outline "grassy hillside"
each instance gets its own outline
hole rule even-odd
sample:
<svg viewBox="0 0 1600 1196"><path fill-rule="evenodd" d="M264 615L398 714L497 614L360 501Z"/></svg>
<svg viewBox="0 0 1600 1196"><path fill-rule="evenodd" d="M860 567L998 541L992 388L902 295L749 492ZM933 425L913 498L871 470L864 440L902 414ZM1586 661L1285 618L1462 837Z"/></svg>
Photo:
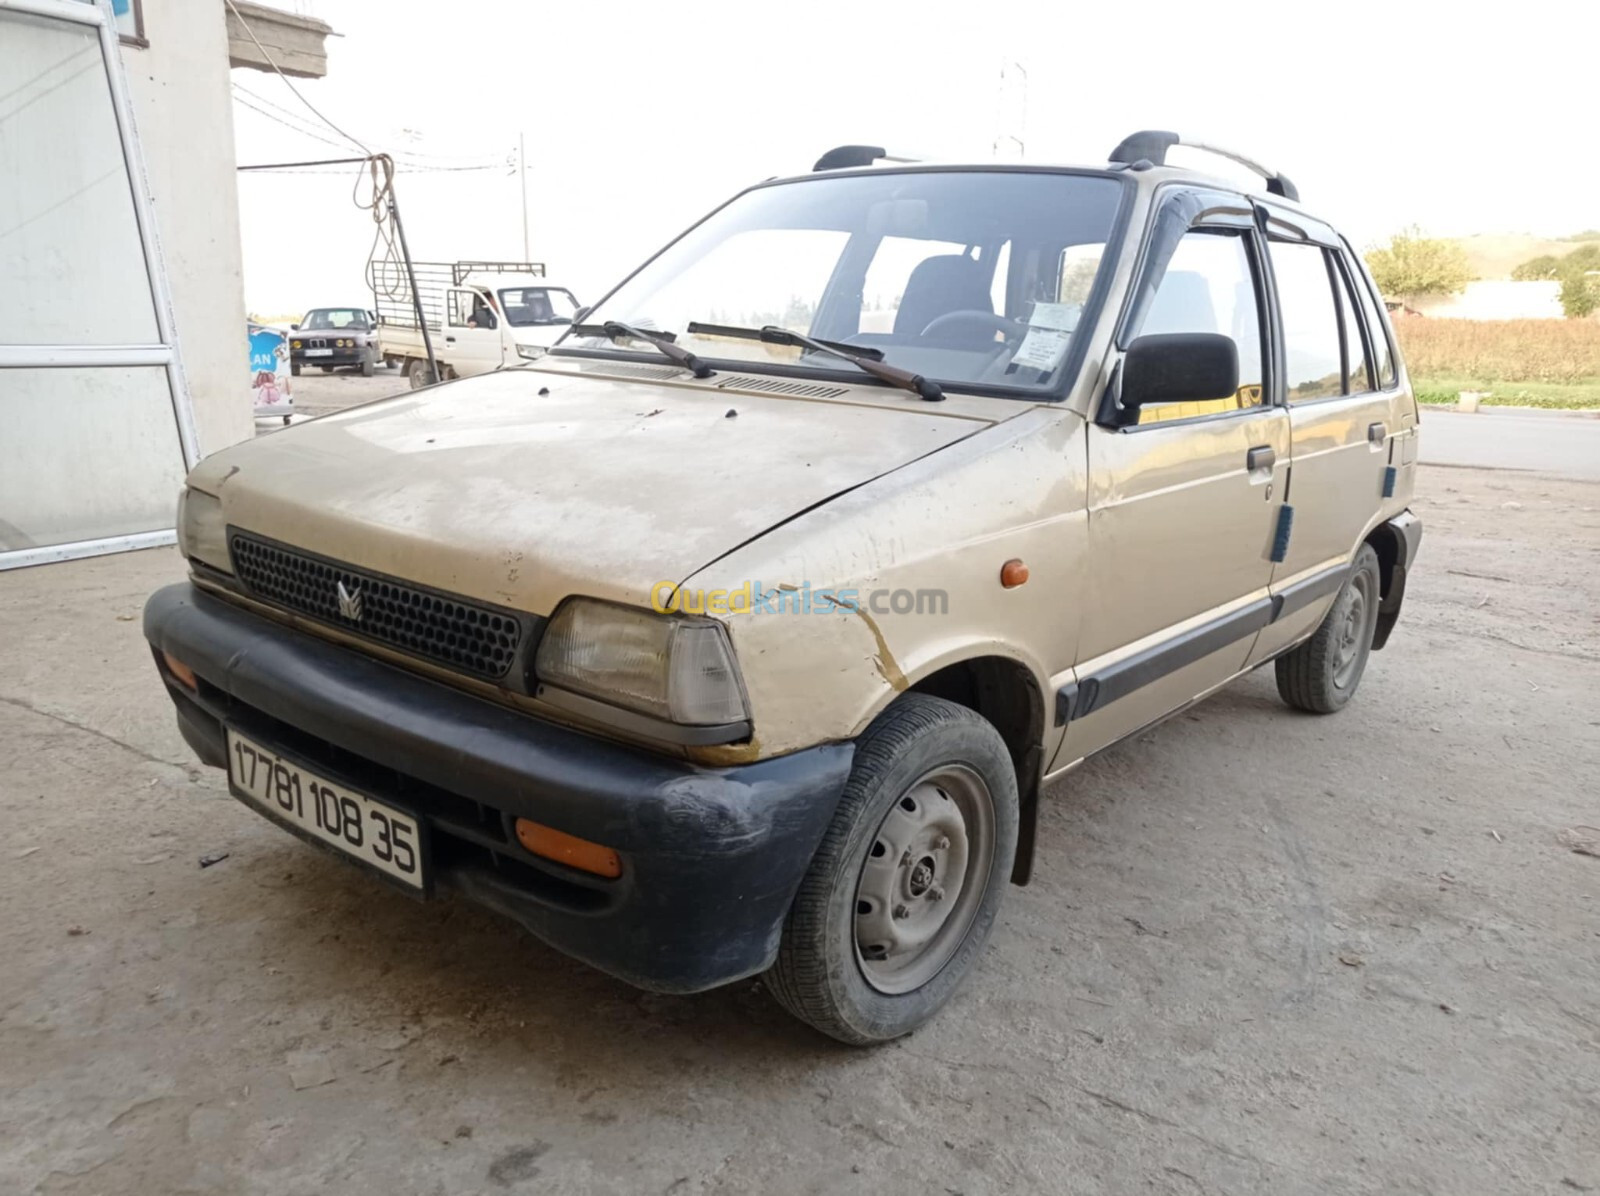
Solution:
<svg viewBox="0 0 1600 1196"><path fill-rule="evenodd" d="M1476 277L1484 279L1510 279L1513 268L1530 259L1544 255L1562 256L1585 244L1600 244L1600 237L1592 240L1572 239L1547 239L1524 234L1480 234L1459 239Z"/></svg>

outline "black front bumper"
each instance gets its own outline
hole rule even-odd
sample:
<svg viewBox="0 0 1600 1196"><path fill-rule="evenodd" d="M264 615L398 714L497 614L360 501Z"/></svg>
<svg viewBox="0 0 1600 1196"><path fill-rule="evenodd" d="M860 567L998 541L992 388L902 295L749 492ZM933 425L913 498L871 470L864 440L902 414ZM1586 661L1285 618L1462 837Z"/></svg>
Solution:
<svg viewBox="0 0 1600 1196"><path fill-rule="evenodd" d="M144 630L152 645L190 666L200 679L197 695L167 678L183 735L206 764L226 767L223 723L416 813L428 825L434 875L484 905L510 915L548 944L640 987L667 992L694 992L756 973L771 965L789 903L832 816L852 764L852 744L831 744L736 768L705 768L597 739L478 698L287 627L182 583L155 592L144 608ZM535 857L520 847L510 825L520 816L616 849L623 858L623 875L611 882Z"/></svg>

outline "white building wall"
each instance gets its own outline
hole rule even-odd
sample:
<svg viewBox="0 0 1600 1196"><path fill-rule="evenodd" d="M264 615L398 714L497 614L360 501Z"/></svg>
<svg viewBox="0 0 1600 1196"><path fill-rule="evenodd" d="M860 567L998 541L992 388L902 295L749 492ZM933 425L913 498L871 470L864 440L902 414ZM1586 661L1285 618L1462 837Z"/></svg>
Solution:
<svg viewBox="0 0 1600 1196"><path fill-rule="evenodd" d="M173 300L175 326L191 392L201 453L208 454L253 435L228 53L223 0L143 0L146 47L121 46Z"/></svg>
<svg viewBox="0 0 1600 1196"><path fill-rule="evenodd" d="M1560 319L1565 317L1559 300L1560 282L1546 280L1520 281L1482 279L1470 282L1461 294L1441 297L1429 297L1411 301L1414 309L1430 317L1482 320L1537 319Z"/></svg>

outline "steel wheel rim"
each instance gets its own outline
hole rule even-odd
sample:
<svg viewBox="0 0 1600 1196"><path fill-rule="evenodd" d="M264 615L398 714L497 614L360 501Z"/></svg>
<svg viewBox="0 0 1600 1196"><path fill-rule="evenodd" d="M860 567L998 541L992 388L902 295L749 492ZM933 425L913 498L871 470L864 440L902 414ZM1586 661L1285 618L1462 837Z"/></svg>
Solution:
<svg viewBox="0 0 1600 1196"><path fill-rule="evenodd" d="M988 787L975 770L951 763L932 770L907 789L888 811L868 846L858 879L854 921L855 956L863 977L872 988L889 996L910 992L931 981L956 954L976 919L992 871L995 836L995 807Z"/></svg>
<svg viewBox="0 0 1600 1196"><path fill-rule="evenodd" d="M1344 619L1340 625L1334 657L1334 684L1341 689L1347 688L1359 662L1366 639L1367 626L1372 605L1370 599L1371 579L1369 574L1362 572L1353 579Z"/></svg>

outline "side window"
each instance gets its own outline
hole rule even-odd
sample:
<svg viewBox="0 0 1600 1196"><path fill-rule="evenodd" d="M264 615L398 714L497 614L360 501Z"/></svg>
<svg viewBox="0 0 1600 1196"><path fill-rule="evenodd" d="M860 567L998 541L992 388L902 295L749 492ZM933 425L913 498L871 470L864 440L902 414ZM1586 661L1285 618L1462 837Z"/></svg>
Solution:
<svg viewBox="0 0 1600 1196"><path fill-rule="evenodd" d="M1240 387L1234 395L1199 402L1162 404L1140 409L1140 424L1149 423L1258 406L1263 402L1263 339L1255 276L1250 250L1245 237L1238 233L1194 230L1184 235L1177 246L1136 335L1179 333L1216 333L1230 337L1237 345Z"/></svg>
<svg viewBox="0 0 1600 1196"><path fill-rule="evenodd" d="M1336 286L1340 303L1341 323L1345 347L1345 393L1353 394L1365 393L1378 389L1370 374L1363 338L1362 330L1350 292L1348 279L1342 267L1336 266L1334 272L1337 279Z"/></svg>
<svg viewBox="0 0 1600 1196"><path fill-rule="evenodd" d="M1358 267L1347 260L1347 270L1354 286L1373 349L1375 372L1379 387L1387 388L1395 386L1397 379L1394 357L1383 322L1378 315L1371 292Z"/></svg>
<svg viewBox="0 0 1600 1196"><path fill-rule="evenodd" d="M1276 284L1285 345L1287 398L1294 402L1343 394L1343 369L1338 315L1324 251L1317 245L1272 241L1268 247Z"/></svg>

